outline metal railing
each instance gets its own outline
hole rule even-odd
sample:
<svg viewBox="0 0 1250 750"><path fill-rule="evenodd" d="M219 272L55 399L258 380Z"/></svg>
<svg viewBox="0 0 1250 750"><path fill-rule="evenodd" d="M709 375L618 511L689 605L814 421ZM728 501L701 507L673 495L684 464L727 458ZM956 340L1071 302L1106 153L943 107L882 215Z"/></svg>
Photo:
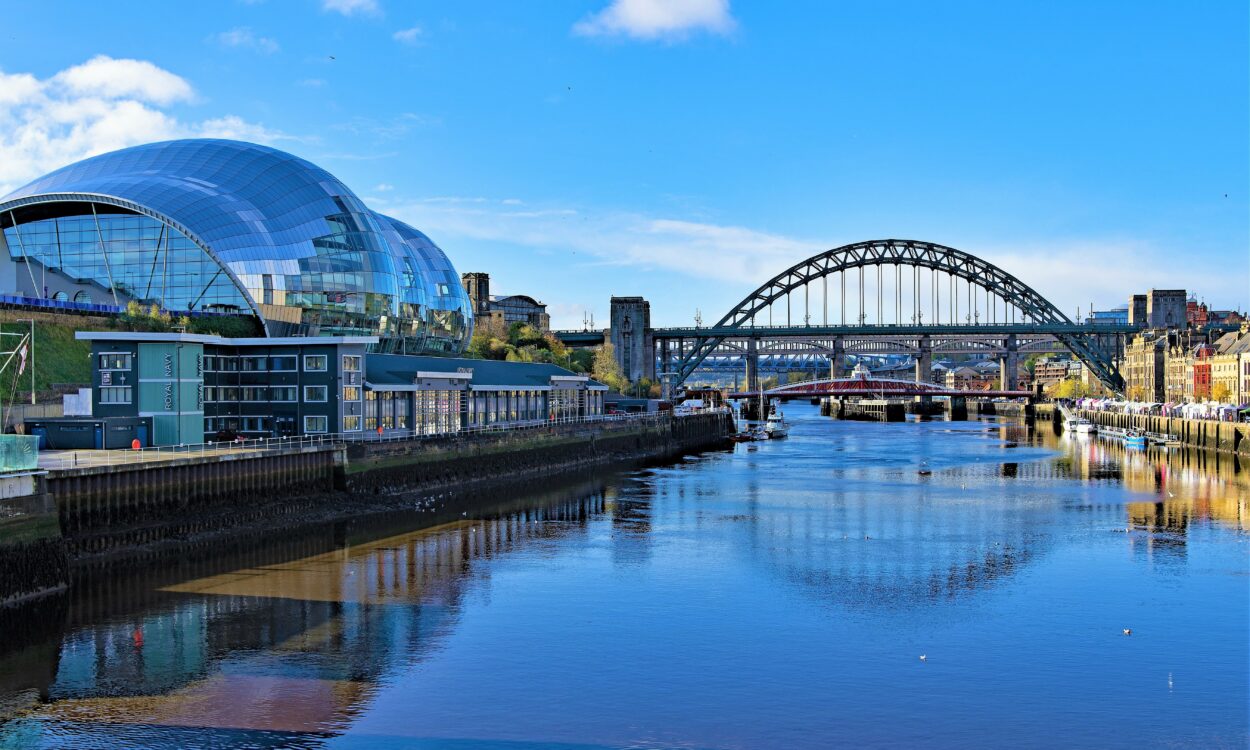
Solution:
<svg viewBox="0 0 1250 750"><path fill-rule="evenodd" d="M307 434L288 437L237 439L233 441L146 447L138 449L66 450L39 454L39 468L51 470L105 466L116 466L172 460L185 457L236 455L254 456L287 453L297 449L334 446L359 443L420 442L446 441L473 435L544 430L555 425L659 422L672 419L673 411L643 413L607 414L504 422L482 425L465 425L449 431L427 432L415 429L390 429L380 433L363 431ZM726 411L727 406L703 410L697 413L715 413Z"/></svg>

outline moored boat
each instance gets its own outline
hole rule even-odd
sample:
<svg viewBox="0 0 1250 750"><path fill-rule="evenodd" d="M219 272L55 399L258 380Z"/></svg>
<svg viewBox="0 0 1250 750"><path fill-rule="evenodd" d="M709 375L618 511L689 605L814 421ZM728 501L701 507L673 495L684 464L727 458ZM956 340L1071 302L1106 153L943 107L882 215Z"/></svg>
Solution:
<svg viewBox="0 0 1250 750"><path fill-rule="evenodd" d="M784 416L779 412L773 412L769 416L765 425L764 431L769 439L784 438L788 436L789 425L784 420Z"/></svg>

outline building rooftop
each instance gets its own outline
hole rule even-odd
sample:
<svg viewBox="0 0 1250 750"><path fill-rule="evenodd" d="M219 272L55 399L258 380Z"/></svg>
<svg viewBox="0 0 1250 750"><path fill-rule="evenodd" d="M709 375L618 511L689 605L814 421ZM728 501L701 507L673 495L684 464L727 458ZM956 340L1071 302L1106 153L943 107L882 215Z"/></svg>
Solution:
<svg viewBox="0 0 1250 750"><path fill-rule="evenodd" d="M470 385L477 387L507 386L521 388L541 388L550 386L552 378L585 378L589 388L606 391L607 386L594 380L553 364L512 362L491 360L400 355L371 354L366 357L366 379L370 385L385 386L411 385L419 373L446 373L450 374L471 373Z"/></svg>
<svg viewBox="0 0 1250 750"><path fill-rule="evenodd" d="M1214 344L1215 351L1220 354L1238 354L1250 352L1250 333L1243 332L1239 330L1226 333L1217 339Z"/></svg>
<svg viewBox="0 0 1250 750"><path fill-rule="evenodd" d="M380 339L376 336L326 336L260 337L234 338L208 334L168 333L121 331L76 331L75 338L79 340L96 341L120 341L210 344L228 346L320 345L353 344L375 345Z"/></svg>

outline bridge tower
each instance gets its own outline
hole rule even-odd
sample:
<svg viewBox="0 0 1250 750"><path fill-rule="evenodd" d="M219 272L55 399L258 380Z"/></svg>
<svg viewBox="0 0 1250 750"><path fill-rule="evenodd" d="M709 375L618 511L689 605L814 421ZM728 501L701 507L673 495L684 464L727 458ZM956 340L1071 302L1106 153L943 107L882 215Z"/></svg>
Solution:
<svg viewBox="0 0 1250 750"><path fill-rule="evenodd" d="M840 378L845 370L845 339L841 335L834 338L831 352L829 356L830 364L830 378Z"/></svg>
<svg viewBox="0 0 1250 750"><path fill-rule="evenodd" d="M915 381L918 383L926 383L931 381L932 375L932 343L930 335L921 335L919 342L918 352L915 359Z"/></svg>
<svg viewBox="0 0 1250 750"><path fill-rule="evenodd" d="M751 392L758 391L760 386L759 379L759 354L758 352L759 342L758 338L752 337L747 339L746 360L746 368L747 390Z"/></svg>
<svg viewBox="0 0 1250 750"><path fill-rule="evenodd" d="M654 380L656 375L655 368L654 345L651 335L649 302L641 297L613 297L610 302L610 341L614 348L617 361L625 377L633 383L644 377Z"/></svg>
<svg viewBox="0 0 1250 750"><path fill-rule="evenodd" d="M1017 390L1019 385L1018 377L1019 361L1018 342L1015 334L1009 334L1004 340L1004 355L999 359L1000 369L1000 390Z"/></svg>

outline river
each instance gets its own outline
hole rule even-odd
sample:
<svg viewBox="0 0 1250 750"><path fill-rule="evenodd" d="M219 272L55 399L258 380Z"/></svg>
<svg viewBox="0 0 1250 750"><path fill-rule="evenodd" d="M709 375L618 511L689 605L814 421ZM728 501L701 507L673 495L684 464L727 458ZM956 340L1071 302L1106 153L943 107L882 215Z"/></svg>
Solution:
<svg viewBox="0 0 1250 750"><path fill-rule="evenodd" d="M1128 453L1109 440L1056 438L1051 426L992 420L869 425L821 418L814 407L791 404L791 438L690 457L679 463L534 488L533 494L498 497L490 511L442 508L442 525L415 531L429 510L302 530L260 545L205 552L127 573L83 577L69 594L0 619L0 747L231 747L488 749L942 747L1246 747L1250 737L1250 470L1231 457L1185 452Z"/></svg>

